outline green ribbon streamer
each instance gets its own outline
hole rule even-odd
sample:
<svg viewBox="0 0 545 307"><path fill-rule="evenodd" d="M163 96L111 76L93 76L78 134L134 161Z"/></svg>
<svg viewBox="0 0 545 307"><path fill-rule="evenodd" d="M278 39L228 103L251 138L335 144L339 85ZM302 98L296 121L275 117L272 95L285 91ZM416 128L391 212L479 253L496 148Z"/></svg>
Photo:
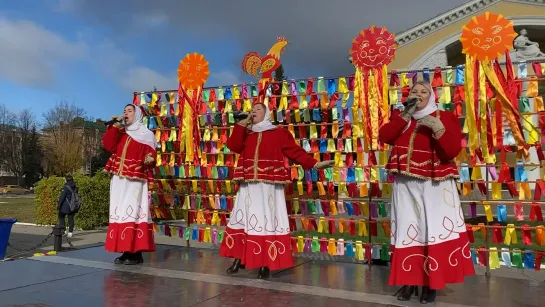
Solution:
<svg viewBox="0 0 545 307"><path fill-rule="evenodd" d="M179 168L179 178L186 178L185 169L185 167L181 166Z"/></svg>
<svg viewBox="0 0 545 307"><path fill-rule="evenodd" d="M218 238L218 243L222 243L222 242L224 238L224 231L219 231L218 233L217 240Z"/></svg>
<svg viewBox="0 0 545 307"><path fill-rule="evenodd" d="M224 146L223 148L223 152L226 154L231 152L230 151L228 147L226 146Z"/></svg>
<svg viewBox="0 0 545 307"><path fill-rule="evenodd" d="M184 238L185 240L189 240L190 238L191 230L188 226L188 228L186 228L184 234Z"/></svg>
<svg viewBox="0 0 545 307"><path fill-rule="evenodd" d="M318 237L313 237L311 245L312 252L320 252L320 244L318 240Z"/></svg>
<svg viewBox="0 0 545 307"><path fill-rule="evenodd" d="M453 111L454 107L454 104L450 103L443 103L441 104L443 109L443 110L448 111Z"/></svg>
<svg viewBox="0 0 545 307"><path fill-rule="evenodd" d="M220 113L216 113L214 117L215 124L218 126L221 126L222 124L222 114Z"/></svg>
<svg viewBox="0 0 545 307"><path fill-rule="evenodd" d="M364 181L364 174L363 169L359 168L355 168L355 173L356 181L360 182L363 181Z"/></svg>
<svg viewBox="0 0 545 307"><path fill-rule="evenodd" d="M211 90L207 89L203 91L202 97L202 101L205 102L209 102L210 95L210 91Z"/></svg>
<svg viewBox="0 0 545 307"><path fill-rule="evenodd" d="M204 116L199 116L199 124L201 127L205 125L205 120Z"/></svg>
<svg viewBox="0 0 545 307"><path fill-rule="evenodd" d="M378 202L378 210L381 217L386 217L387 215L386 209L384 203L382 202Z"/></svg>
<svg viewBox="0 0 545 307"><path fill-rule="evenodd" d="M338 119L338 109L335 107L331 109L332 113L332 119L333 121L337 121Z"/></svg>
<svg viewBox="0 0 545 307"><path fill-rule="evenodd" d="M511 259L513 266L518 267L516 268L523 269L522 256L520 252L513 252L511 258Z"/></svg>
<svg viewBox="0 0 545 307"><path fill-rule="evenodd" d="M200 194L198 195L196 195L196 209L199 210L201 209L202 197Z"/></svg>
<svg viewBox="0 0 545 307"><path fill-rule="evenodd" d="M164 166L162 164L159 168L160 173L162 177L166 177L166 171Z"/></svg>
<svg viewBox="0 0 545 307"><path fill-rule="evenodd" d="M148 127L149 118L147 116L143 118L143 122L145 127Z"/></svg>
<svg viewBox="0 0 545 307"><path fill-rule="evenodd" d="M228 120L229 124L231 124L235 123L235 121L233 113L228 113Z"/></svg>
<svg viewBox="0 0 545 307"><path fill-rule="evenodd" d="M166 144L166 150L171 152L172 150L173 152L173 146L172 141L167 141Z"/></svg>
<svg viewBox="0 0 545 307"><path fill-rule="evenodd" d="M389 261L390 259L389 250L389 246L387 245L383 245L381 249L381 252L380 259L384 261Z"/></svg>
<svg viewBox="0 0 545 307"><path fill-rule="evenodd" d="M522 112L532 112L530 106L529 99L526 97L520 97L519 102L519 111Z"/></svg>
<svg viewBox="0 0 545 307"><path fill-rule="evenodd" d="M353 152L352 147L352 143L353 145L352 139L345 139L345 152L348 153L349 153Z"/></svg>
<svg viewBox="0 0 545 307"><path fill-rule="evenodd" d="M302 167L300 165L298 168L298 180L302 180L304 177L304 171Z"/></svg>
<svg viewBox="0 0 545 307"><path fill-rule="evenodd" d="M309 109L305 109L303 113L303 120L306 122L310 122L311 120L310 110Z"/></svg>
<svg viewBox="0 0 545 307"><path fill-rule="evenodd" d="M219 89L218 87L217 100L222 100L226 99L224 97L224 89L220 87Z"/></svg>
<svg viewBox="0 0 545 307"><path fill-rule="evenodd" d="M309 200L307 203L307 207L309 215L310 214L315 214L316 212L316 207L315 200Z"/></svg>
<svg viewBox="0 0 545 307"><path fill-rule="evenodd" d="M322 94L320 93L326 92L325 84L324 81L323 77L319 77L318 79L317 88L317 93Z"/></svg>
<svg viewBox="0 0 545 307"><path fill-rule="evenodd" d="M251 95L252 97L256 97L258 96L258 92L257 89L256 84L251 84Z"/></svg>
<svg viewBox="0 0 545 307"><path fill-rule="evenodd" d="M453 76L454 76L453 74L453 70L450 68L446 70L446 83L451 84L452 84L454 79Z"/></svg>
<svg viewBox="0 0 545 307"><path fill-rule="evenodd" d="M218 171L216 166L215 166L213 167L212 168L212 175L211 173L212 179L218 179L219 175L218 177Z"/></svg>
<svg viewBox="0 0 545 307"><path fill-rule="evenodd" d="M306 84L305 80L300 80L298 83L298 90L299 94L306 94Z"/></svg>
<svg viewBox="0 0 545 307"><path fill-rule="evenodd" d="M330 168L328 168L324 170L324 174L327 182L332 182L333 170Z"/></svg>

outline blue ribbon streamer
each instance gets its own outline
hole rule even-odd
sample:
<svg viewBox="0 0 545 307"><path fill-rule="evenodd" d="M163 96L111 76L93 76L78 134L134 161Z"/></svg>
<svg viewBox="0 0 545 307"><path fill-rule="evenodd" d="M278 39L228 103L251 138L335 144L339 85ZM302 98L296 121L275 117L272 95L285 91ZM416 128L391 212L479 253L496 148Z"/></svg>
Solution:
<svg viewBox="0 0 545 307"><path fill-rule="evenodd" d="M311 178L313 182L319 181L318 180L318 171L316 169L312 169L311 172Z"/></svg>
<svg viewBox="0 0 545 307"><path fill-rule="evenodd" d="M379 180L382 182L386 182L387 178L387 173L385 169L384 168L380 168L379 171Z"/></svg>
<svg viewBox="0 0 545 307"><path fill-rule="evenodd" d="M318 109L312 109L312 117L313 121L317 122L321 122L322 120L321 112L320 111L322 110Z"/></svg>
<svg viewBox="0 0 545 307"><path fill-rule="evenodd" d="M464 65L460 64L456 66L456 70L455 83L457 85L462 85L465 83L464 72Z"/></svg>
<svg viewBox="0 0 545 307"><path fill-rule="evenodd" d="M423 71L422 76L424 81L429 83L430 81L430 73L429 68L424 68Z"/></svg>
<svg viewBox="0 0 545 307"><path fill-rule="evenodd" d="M180 178L180 170L178 165L175 165L174 168L174 177L178 178L179 176Z"/></svg>
<svg viewBox="0 0 545 307"><path fill-rule="evenodd" d="M192 240L198 240L198 227L196 226L194 226L192 232Z"/></svg>
<svg viewBox="0 0 545 307"><path fill-rule="evenodd" d="M510 253L508 248L502 248L501 252L501 256L502 260L507 267L510 268L512 267L512 265Z"/></svg>
<svg viewBox="0 0 545 307"><path fill-rule="evenodd" d="M352 202L345 202L346 210L348 215L350 216L354 216L354 210Z"/></svg>
<svg viewBox="0 0 545 307"><path fill-rule="evenodd" d="M320 146L319 144L320 153L324 153L327 152L327 139L321 139L319 140Z"/></svg>
<svg viewBox="0 0 545 307"><path fill-rule="evenodd" d="M507 217L506 206L507 205L497 205L497 213L498 221L501 222L506 222Z"/></svg>
<svg viewBox="0 0 545 307"><path fill-rule="evenodd" d="M232 92L230 87L228 86L225 87L224 98L227 99L232 99Z"/></svg>
<svg viewBox="0 0 545 307"><path fill-rule="evenodd" d="M533 252L530 250L526 250L524 254L523 253L524 257L523 261L524 263L524 267L528 269L533 269L535 264L535 261Z"/></svg>
<svg viewBox="0 0 545 307"><path fill-rule="evenodd" d="M328 79L328 94L329 96L333 95L336 91L336 86L335 79Z"/></svg>
<svg viewBox="0 0 545 307"><path fill-rule="evenodd" d="M528 181L528 179L524 166L522 162L517 162L517 165L515 169L515 180L517 181L524 182Z"/></svg>
<svg viewBox="0 0 545 307"><path fill-rule="evenodd" d="M459 181L462 183L471 181L470 180L470 178L468 164L466 163L462 163L461 166L460 173L460 177Z"/></svg>
<svg viewBox="0 0 545 307"><path fill-rule="evenodd" d="M199 167L195 167L195 177L200 178L201 178L201 168Z"/></svg>
<svg viewBox="0 0 545 307"><path fill-rule="evenodd" d="M350 257L355 257L354 247L352 241L348 241L345 245L345 256Z"/></svg>
<svg viewBox="0 0 545 307"><path fill-rule="evenodd" d="M355 182L355 169L353 168L347 168L347 174L346 181L350 183Z"/></svg>
<svg viewBox="0 0 545 307"><path fill-rule="evenodd" d="M324 213L322 207L322 202L321 200L317 200L316 203L316 214L319 215L324 215Z"/></svg>
<svg viewBox="0 0 545 307"><path fill-rule="evenodd" d="M220 209L223 210L227 210L227 199L225 195L222 195L220 198Z"/></svg>

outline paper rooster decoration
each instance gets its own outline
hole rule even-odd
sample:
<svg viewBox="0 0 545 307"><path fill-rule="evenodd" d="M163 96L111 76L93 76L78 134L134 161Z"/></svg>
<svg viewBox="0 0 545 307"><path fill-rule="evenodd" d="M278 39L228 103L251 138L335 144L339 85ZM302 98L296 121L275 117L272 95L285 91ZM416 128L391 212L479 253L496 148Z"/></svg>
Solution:
<svg viewBox="0 0 545 307"><path fill-rule="evenodd" d="M395 36L388 31L385 27L381 28L371 26L370 28L360 31L359 35L352 41L352 46L350 53L353 65L356 67L353 110L356 115L359 108L362 112L362 118L354 118L354 124L359 125L364 132L364 149L366 152L380 149L378 141L378 133L380 126L387 122L389 118L387 65L393 61L397 45L394 40Z"/></svg>
<svg viewBox="0 0 545 307"><path fill-rule="evenodd" d="M181 148L185 148L186 158L186 162L197 162L200 155L199 149L200 139L200 135L198 125L198 116L197 111L201 101L203 88L210 73L208 63L202 54L195 53L191 54L187 54L185 58L181 60L178 70L178 79L179 83L178 96L178 103L180 107L180 117L182 120L180 131Z"/></svg>
<svg viewBox="0 0 545 307"><path fill-rule="evenodd" d="M495 147L502 147L503 125L494 125L499 118L490 116L499 108L509 125L509 130L520 150L524 151L525 140L522 134L514 74L509 52L513 47L513 41L516 36L512 22L506 19L501 15L486 12L481 15L473 17L463 28L460 40L463 47L462 53L466 54L465 77L465 100L467 115L464 130L468 135L468 145L471 155L478 155L486 163L495 163ZM504 53L506 58L506 76L502 70L497 58ZM529 138L536 142L538 137L535 127L525 127L531 130ZM487 92L487 88L493 89ZM527 124L532 125L530 120Z"/></svg>
<svg viewBox="0 0 545 307"><path fill-rule="evenodd" d="M259 79L259 73L262 79L272 79L272 73L279 67L281 63L280 58L281 53L285 53L285 48L289 43L285 37L279 36L276 43L271 47L266 56L262 57L256 52L250 52L245 55L243 59L241 67L243 71Z"/></svg>

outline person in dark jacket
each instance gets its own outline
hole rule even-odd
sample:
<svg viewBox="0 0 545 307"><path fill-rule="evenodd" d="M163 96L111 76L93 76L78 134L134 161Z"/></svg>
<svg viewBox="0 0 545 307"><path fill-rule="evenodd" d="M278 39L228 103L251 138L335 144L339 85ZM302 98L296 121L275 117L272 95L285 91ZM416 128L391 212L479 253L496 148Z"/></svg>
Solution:
<svg viewBox="0 0 545 307"><path fill-rule="evenodd" d="M75 213L70 211L70 203L72 196L72 192L77 192L77 188L75 184L72 176L69 175L65 177L65 184L64 186L58 202L59 218L59 225L65 227L65 220L68 216L68 230L69 231L65 232L68 237L72 237L74 228L74 217Z"/></svg>

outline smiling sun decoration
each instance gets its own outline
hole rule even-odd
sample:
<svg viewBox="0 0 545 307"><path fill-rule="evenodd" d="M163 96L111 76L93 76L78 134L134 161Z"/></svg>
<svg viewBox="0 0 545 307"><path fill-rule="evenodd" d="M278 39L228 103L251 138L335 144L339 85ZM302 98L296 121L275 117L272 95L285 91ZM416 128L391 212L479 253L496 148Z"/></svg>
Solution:
<svg viewBox="0 0 545 307"><path fill-rule="evenodd" d="M209 63L204 57L204 55L196 53L191 54L187 54L185 58L181 61L178 70L178 80L184 88L188 90L195 89L204 85L210 73L209 68Z"/></svg>
<svg viewBox="0 0 545 307"><path fill-rule="evenodd" d="M352 47L350 51L353 64L359 68L364 69L369 69L378 68L382 66L391 63L394 58L397 45L394 40L395 36L389 32L385 27L381 28L376 28L375 26L371 26L370 28L360 31L359 35L352 41Z"/></svg>
<svg viewBox="0 0 545 307"><path fill-rule="evenodd" d="M466 24L463 28L460 40L462 43L462 52L474 57L479 60L488 62L500 56L507 51L513 49L513 40L517 35L514 30L512 22L504 18L501 14L497 15L486 11L484 14L472 17L471 21Z"/></svg>

